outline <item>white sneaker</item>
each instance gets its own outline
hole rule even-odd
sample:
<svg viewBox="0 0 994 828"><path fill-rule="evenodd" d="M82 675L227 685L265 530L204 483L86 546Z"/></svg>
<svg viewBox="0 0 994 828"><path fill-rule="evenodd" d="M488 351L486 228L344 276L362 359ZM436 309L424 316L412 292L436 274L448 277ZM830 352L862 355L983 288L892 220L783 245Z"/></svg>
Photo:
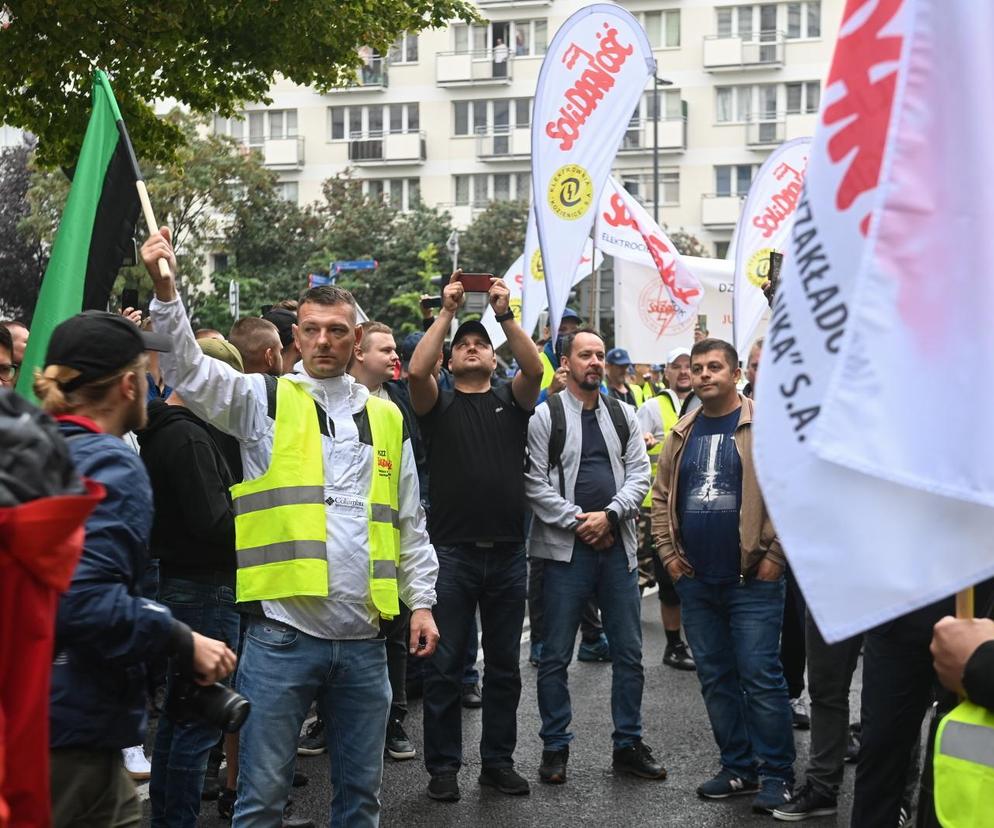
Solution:
<svg viewBox="0 0 994 828"><path fill-rule="evenodd" d="M145 754L142 744L137 746L129 747L122 750L123 758L126 769L133 780L140 781L149 780L151 775L151 766L149 761Z"/></svg>

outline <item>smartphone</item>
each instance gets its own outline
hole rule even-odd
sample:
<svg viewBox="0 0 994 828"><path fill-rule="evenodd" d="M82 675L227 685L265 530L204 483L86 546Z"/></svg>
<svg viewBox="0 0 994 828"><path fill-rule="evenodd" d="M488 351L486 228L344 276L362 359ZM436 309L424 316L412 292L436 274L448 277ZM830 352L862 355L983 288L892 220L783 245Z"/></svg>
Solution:
<svg viewBox="0 0 994 828"><path fill-rule="evenodd" d="M420 300L420 305L422 309L441 308L443 305L442 296L433 296L435 297L430 297Z"/></svg>
<svg viewBox="0 0 994 828"><path fill-rule="evenodd" d="M495 274L485 273L461 273L457 278L464 286L465 292L485 293L489 292Z"/></svg>
<svg viewBox="0 0 994 828"><path fill-rule="evenodd" d="M129 288L123 288L121 295L121 310L128 308L139 308L139 297L137 289Z"/></svg>
<svg viewBox="0 0 994 828"><path fill-rule="evenodd" d="M704 332L708 331L707 322L707 314L697 314L697 328Z"/></svg>
<svg viewBox="0 0 994 828"><path fill-rule="evenodd" d="M768 278L771 283L771 289L770 293L771 297L776 295L781 273L783 258L783 254L776 251L771 251L769 255L769 263Z"/></svg>

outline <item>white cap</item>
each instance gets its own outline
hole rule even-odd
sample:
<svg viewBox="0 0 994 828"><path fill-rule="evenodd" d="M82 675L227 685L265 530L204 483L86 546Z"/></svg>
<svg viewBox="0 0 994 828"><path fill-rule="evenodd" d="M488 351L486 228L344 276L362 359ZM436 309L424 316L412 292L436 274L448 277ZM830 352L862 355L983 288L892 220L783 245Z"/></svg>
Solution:
<svg viewBox="0 0 994 828"><path fill-rule="evenodd" d="M667 366L671 364L681 357L684 356L690 357L691 353L690 349L683 347L678 347L673 349L668 353L666 361Z"/></svg>

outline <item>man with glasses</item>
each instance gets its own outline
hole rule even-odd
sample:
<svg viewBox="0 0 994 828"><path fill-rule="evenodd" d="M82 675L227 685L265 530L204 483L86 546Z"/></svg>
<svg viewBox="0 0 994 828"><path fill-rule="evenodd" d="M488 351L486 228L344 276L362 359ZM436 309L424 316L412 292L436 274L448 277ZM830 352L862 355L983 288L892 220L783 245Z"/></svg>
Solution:
<svg viewBox="0 0 994 828"><path fill-rule="evenodd" d="M18 372L20 364L14 361L14 343L10 332L6 326L0 324L0 388L13 388Z"/></svg>

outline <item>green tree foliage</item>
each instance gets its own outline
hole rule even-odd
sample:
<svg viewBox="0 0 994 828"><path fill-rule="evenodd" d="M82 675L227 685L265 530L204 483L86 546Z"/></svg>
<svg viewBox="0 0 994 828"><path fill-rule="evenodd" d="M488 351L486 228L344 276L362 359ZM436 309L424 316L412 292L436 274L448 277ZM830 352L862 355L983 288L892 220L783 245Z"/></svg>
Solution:
<svg viewBox="0 0 994 828"><path fill-rule="evenodd" d="M459 267L466 272L485 272L503 276L507 269L523 252L527 225L528 205L523 201L493 201L475 218L473 222L460 237Z"/></svg>
<svg viewBox="0 0 994 828"><path fill-rule="evenodd" d="M707 246L695 236L682 228L673 232L666 228L667 234L679 253L682 255L705 258L710 258L711 254Z"/></svg>
<svg viewBox="0 0 994 828"><path fill-rule="evenodd" d="M23 146L0 150L0 317L17 317L29 322L32 315L37 295L48 259L47 249L38 233L24 223L31 211L26 196L31 183L30 148Z"/></svg>
<svg viewBox="0 0 994 828"><path fill-rule="evenodd" d="M0 63L0 109L7 124L30 130L40 138L39 163L71 167L77 157L89 114L92 71L98 67L107 71L139 156L159 161L170 159L184 137L176 123L158 119L147 102L172 99L205 116L216 111L230 117L245 101L269 102L268 91L278 74L298 84L326 90L353 78L361 62L356 49L365 44L384 53L401 33L444 26L452 19L477 20L475 9L464 0L241 0L176 0L165 4L128 0L95 0L85 3L32 0L10 4L13 20L2 34L3 59Z"/></svg>

